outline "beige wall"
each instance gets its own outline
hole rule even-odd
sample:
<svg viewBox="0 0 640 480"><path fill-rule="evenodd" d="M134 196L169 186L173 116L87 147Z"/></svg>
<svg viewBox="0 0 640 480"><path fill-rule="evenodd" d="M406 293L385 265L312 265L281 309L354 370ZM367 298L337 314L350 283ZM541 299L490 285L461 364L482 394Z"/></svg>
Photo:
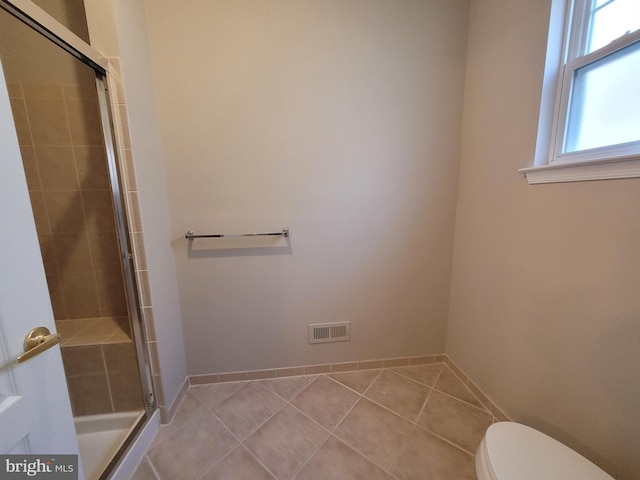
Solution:
<svg viewBox="0 0 640 480"><path fill-rule="evenodd" d="M447 353L514 418L546 431L596 461L621 480L637 478L640 467L640 374L640 296L638 292L640 273L640 185L637 179L531 186L516 169L533 164L550 1L479 0L472 3L464 110L461 164L447 348Z"/></svg>
<svg viewBox="0 0 640 480"><path fill-rule="evenodd" d="M190 2L189 8L170 0L145 1L166 164L175 257L177 264L189 373L195 374L436 353L444 351L466 44L467 1L443 0L389 2L385 0L274 1L232 0ZM189 228L204 233L276 230L291 227L291 242L257 243L258 248L245 248L246 242L194 241L191 253L183 236ZM307 342L307 323L352 321L352 342L309 346Z"/></svg>

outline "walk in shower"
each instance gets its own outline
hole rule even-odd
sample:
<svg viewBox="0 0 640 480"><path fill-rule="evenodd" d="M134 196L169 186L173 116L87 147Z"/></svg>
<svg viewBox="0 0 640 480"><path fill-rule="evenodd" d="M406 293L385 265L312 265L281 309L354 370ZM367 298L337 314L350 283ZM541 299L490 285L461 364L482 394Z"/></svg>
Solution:
<svg viewBox="0 0 640 480"><path fill-rule="evenodd" d="M142 325L125 210L121 192L119 168L115 156L103 71L91 62L77 58L4 9L0 9L0 57L4 70L48 286L57 331L62 335L61 350L85 475L89 480L103 477L134 430L140 427L154 406ZM64 8L64 2L54 2L59 11L50 13L88 43L87 25L82 1L72 1ZM36 2L48 9L52 2Z"/></svg>

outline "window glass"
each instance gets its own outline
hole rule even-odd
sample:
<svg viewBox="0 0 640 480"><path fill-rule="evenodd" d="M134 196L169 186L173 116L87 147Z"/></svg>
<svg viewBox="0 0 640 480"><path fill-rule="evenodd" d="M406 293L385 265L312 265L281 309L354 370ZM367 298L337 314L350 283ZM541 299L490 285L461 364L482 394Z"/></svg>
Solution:
<svg viewBox="0 0 640 480"><path fill-rule="evenodd" d="M569 110L566 141L564 151L570 152L640 140L640 89L637 82L640 77L640 41L576 70L574 74L574 81Z"/></svg>
<svg viewBox="0 0 640 480"><path fill-rule="evenodd" d="M640 28L640 0L594 0L589 27L589 37L587 42L585 54L592 52L608 44L617 38L629 32L632 32Z"/></svg>

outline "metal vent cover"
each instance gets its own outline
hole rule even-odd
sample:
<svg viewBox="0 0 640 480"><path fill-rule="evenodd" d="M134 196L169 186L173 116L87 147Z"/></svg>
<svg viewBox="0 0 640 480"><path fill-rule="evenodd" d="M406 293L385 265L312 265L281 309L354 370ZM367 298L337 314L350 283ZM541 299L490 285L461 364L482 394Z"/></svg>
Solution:
<svg viewBox="0 0 640 480"><path fill-rule="evenodd" d="M350 322L335 322L331 323L326 323L308 324L308 341L310 344L346 341L350 341L351 338L350 333Z"/></svg>

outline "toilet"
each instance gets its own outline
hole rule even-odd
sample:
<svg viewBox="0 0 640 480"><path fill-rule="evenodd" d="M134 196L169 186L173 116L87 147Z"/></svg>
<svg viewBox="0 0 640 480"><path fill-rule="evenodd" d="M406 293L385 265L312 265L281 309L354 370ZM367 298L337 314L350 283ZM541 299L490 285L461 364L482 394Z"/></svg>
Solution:
<svg viewBox="0 0 640 480"><path fill-rule="evenodd" d="M489 427L476 453L476 471L478 480L613 480L613 478L581 455L554 439L530 427L513 422L498 422Z"/></svg>

